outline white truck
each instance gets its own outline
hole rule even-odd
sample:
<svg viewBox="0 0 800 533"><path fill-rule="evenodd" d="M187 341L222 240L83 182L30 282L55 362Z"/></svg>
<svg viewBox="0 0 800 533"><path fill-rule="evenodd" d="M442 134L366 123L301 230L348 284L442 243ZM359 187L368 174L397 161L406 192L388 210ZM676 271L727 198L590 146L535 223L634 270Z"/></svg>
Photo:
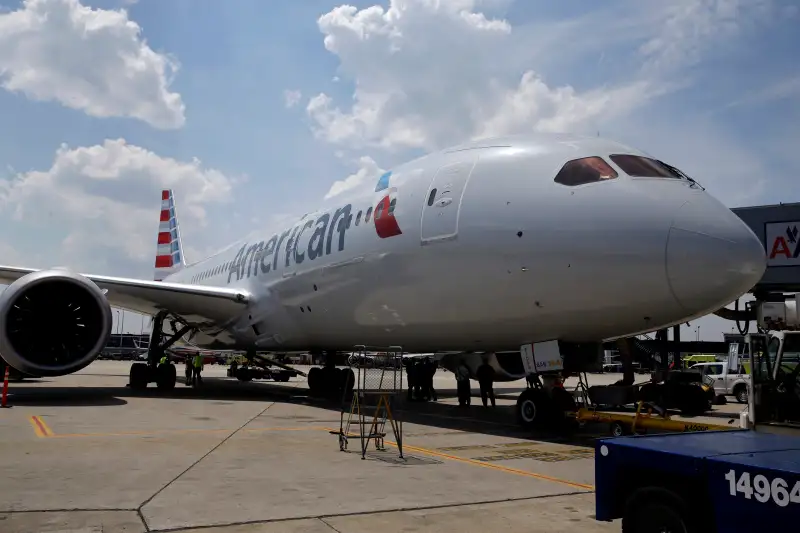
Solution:
<svg viewBox="0 0 800 533"><path fill-rule="evenodd" d="M727 361L698 363L691 366L690 369L699 371L705 376L714 380L715 395L734 396L738 402L744 404L748 402L748 388L750 381L750 375L744 373L744 369L741 364L735 369L731 370Z"/></svg>

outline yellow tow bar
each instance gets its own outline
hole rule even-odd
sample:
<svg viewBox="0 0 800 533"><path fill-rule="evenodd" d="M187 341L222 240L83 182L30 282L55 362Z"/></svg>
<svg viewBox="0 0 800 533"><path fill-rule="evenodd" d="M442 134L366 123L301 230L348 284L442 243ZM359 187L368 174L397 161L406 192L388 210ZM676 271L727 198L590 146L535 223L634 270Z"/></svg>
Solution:
<svg viewBox="0 0 800 533"><path fill-rule="evenodd" d="M671 419L667 413L657 414L651 407L644 411L644 404L640 401L634 414L605 412L584 408L579 409L573 414L577 421L582 423L589 422L616 424L626 428L632 433L636 433L637 429L650 429L677 432L710 431L728 430L739 429L738 425L735 427L713 424L684 421Z"/></svg>

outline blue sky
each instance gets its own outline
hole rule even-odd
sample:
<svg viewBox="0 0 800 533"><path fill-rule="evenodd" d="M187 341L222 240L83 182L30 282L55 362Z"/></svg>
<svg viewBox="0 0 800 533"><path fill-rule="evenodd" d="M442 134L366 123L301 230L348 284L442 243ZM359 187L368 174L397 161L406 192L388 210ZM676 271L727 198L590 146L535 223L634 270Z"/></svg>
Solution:
<svg viewBox="0 0 800 533"><path fill-rule="evenodd" d="M587 1L500 0L435 2L428 0L353 2L350 11L334 1L305 0L301 2L162 0L30 0L26 2L0 0L0 219L0 262L42 267L67 264L84 271L151 278L159 188L168 184L176 193L187 256L197 258L241 233L298 212L324 197L416 155L478 136L533 130L597 131L655 154L689 173L729 206L799 201L797 144L800 139L800 68L792 53L800 49L797 2L760 0ZM731 324L704 318L700 337L716 340ZM131 316L125 329L139 330L140 319Z"/></svg>

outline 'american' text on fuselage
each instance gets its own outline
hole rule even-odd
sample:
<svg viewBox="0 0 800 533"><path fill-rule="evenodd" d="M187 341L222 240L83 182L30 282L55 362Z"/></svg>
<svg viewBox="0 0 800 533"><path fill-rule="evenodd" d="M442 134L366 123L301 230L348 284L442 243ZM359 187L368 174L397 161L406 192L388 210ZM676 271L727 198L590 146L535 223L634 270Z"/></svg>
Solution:
<svg viewBox="0 0 800 533"><path fill-rule="evenodd" d="M350 228L352 219L352 205L348 204L335 210L333 214L325 213L315 219L305 217L292 227L279 234L273 235L270 239L249 245L245 243L240 249L230 267L227 283L231 283L234 276L237 281L243 278L258 275L259 271L263 274L278 270L280 257L283 251L282 267L288 268L292 262L299 265L307 258L312 261L319 257L332 253L332 246L334 238L334 231L338 232L338 251L344 251L346 231ZM305 250L299 250L297 245L305 232L313 229L313 233Z"/></svg>

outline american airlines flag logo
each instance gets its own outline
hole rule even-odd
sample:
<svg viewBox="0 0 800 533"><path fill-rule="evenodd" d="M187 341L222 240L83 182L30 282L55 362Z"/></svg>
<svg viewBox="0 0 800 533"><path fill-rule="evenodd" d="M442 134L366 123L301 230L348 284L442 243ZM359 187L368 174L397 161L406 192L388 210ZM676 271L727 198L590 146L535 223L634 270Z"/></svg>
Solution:
<svg viewBox="0 0 800 533"><path fill-rule="evenodd" d="M181 250L178 232L177 218L175 213L174 198L171 190L162 190L162 203L159 222L159 230L157 240L157 250L155 264L155 269L169 269L181 263Z"/></svg>
<svg viewBox="0 0 800 533"><path fill-rule="evenodd" d="M787 226L786 231L786 233L789 243L796 244L797 242L798 233L798 229L796 225L794 226Z"/></svg>

